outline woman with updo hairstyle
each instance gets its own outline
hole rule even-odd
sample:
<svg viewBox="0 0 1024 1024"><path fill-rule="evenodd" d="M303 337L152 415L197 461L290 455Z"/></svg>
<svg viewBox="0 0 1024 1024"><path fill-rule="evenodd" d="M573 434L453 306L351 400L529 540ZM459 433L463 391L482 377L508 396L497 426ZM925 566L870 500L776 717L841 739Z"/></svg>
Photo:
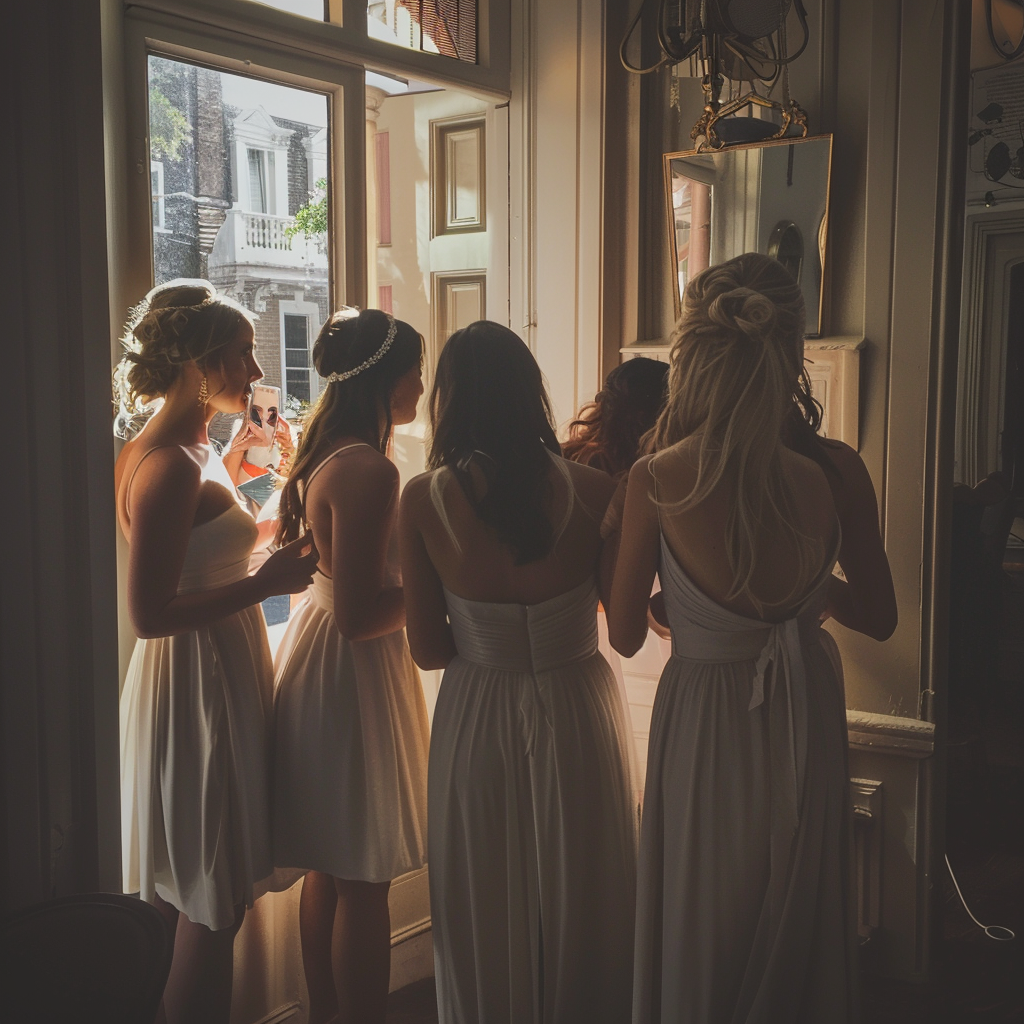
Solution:
<svg viewBox="0 0 1024 1024"><path fill-rule="evenodd" d="M570 424L568 439L561 445L565 459L597 467L616 479L627 472L641 452L641 441L654 425L664 405L667 391L668 364L645 357L634 357L613 368L593 401L584 406Z"/></svg>
<svg viewBox="0 0 1024 1024"><path fill-rule="evenodd" d="M870 479L853 449L817 438L797 410L812 406L803 372L804 307L800 288L781 263L750 252L700 273L689 283L673 338L668 401L653 434L655 454L641 458L630 471L608 616L611 642L622 655L632 655L646 636L648 602L657 572L672 639L672 654L660 679L653 710L639 866L633 1023L820 1024L856 1021L858 975L844 692L838 650L821 623L829 617L882 641L896 628L896 606ZM832 575L838 558L846 580Z"/></svg>
<svg viewBox="0 0 1024 1024"><path fill-rule="evenodd" d="M313 364L325 384L308 420L280 504L279 539L286 542L310 529L321 558L312 588L292 616L277 655L275 705L274 855L285 882L290 868L305 873L300 903L300 927L311 1024L332 1020L362 1024L384 1022L389 984L391 937L388 897L391 880L424 865L426 858L426 780L429 737L425 700L405 636L405 606L394 532L398 508L399 473L387 456L393 426L413 422L422 391L422 337L409 325L380 310L334 312L323 327L313 349Z"/></svg>
<svg viewBox="0 0 1024 1024"><path fill-rule="evenodd" d="M401 499L400 530L410 646L421 668L445 668L431 728L428 849L439 1019L445 1024L618 1024L628 1018L632 977L636 821L630 776L629 733L609 665L597 650L597 578L602 549L600 524L615 485L603 471L562 460L539 367L526 345L505 326L481 320L451 335L439 358L430 403L432 431L427 473L409 482Z"/></svg>
<svg viewBox="0 0 1024 1024"><path fill-rule="evenodd" d="M173 959L161 1013L168 1022L226 1024L230 1012L233 940L244 914L273 868L270 839L267 747L272 707L273 672L260 602L270 596L302 592L310 582L318 556L303 537L277 551L250 577L249 558L260 531L239 502L224 465L208 444L207 425L216 413L242 413L253 383L263 376L254 354L254 333L250 315L203 280L177 280L156 288L132 311L123 341L127 353L115 372L115 392L123 417L144 420L143 403L159 399L159 407L119 455L115 470L117 519L128 544L127 605L138 639L120 700L123 888L158 906L175 933Z"/></svg>

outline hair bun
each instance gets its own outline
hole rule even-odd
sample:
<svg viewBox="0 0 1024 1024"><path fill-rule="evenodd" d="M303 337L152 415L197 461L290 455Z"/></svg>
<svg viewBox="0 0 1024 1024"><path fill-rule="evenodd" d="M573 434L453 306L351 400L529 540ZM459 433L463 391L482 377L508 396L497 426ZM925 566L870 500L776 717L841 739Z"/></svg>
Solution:
<svg viewBox="0 0 1024 1024"><path fill-rule="evenodd" d="M708 317L713 324L727 328L737 328L748 337L762 339L774 329L777 319L777 310L774 302L762 293L745 286L736 286L720 293L708 305Z"/></svg>

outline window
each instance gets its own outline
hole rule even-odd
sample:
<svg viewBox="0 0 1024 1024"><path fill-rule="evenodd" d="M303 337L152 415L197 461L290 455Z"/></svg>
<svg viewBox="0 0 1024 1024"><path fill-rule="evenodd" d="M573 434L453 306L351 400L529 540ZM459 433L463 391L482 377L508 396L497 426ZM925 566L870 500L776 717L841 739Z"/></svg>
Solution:
<svg viewBox="0 0 1024 1024"><path fill-rule="evenodd" d="M407 48L436 54L473 64L477 59L477 25L478 21L477 0L370 0L367 6L368 35Z"/></svg>
<svg viewBox="0 0 1024 1024"><path fill-rule="evenodd" d="M284 314L284 322L285 368L283 384L287 397L308 404L311 398L310 379L309 334L309 317L290 314Z"/></svg>
<svg viewBox="0 0 1024 1024"><path fill-rule="evenodd" d="M246 149L249 180L249 200L248 207L252 212L267 213L275 213L274 192L274 153L261 150Z"/></svg>

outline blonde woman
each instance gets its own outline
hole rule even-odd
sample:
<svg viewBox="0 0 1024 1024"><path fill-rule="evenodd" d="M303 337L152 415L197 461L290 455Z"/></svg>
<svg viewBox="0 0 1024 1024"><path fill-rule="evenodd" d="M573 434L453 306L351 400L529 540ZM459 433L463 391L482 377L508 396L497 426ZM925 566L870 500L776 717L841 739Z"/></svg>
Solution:
<svg viewBox="0 0 1024 1024"><path fill-rule="evenodd" d="M238 502L229 475L208 444L207 425L216 412L242 412L252 384L263 375L255 358L253 325L245 311L204 281L180 280L155 288L133 313L125 340L127 353L116 376L124 408L131 414L142 399L163 398L162 405L121 453L115 469L117 518L129 546L127 606L138 637L121 698L121 785L124 888L157 905L175 930L174 956L161 1012L169 1022L226 1024L230 1012L233 939L259 882L272 872L269 819L267 746L273 676L260 602L271 595L301 592L309 584L318 556L306 539L280 549L252 576L248 575L249 558L258 536L257 524Z"/></svg>
<svg viewBox="0 0 1024 1024"><path fill-rule="evenodd" d="M623 655L631 655L644 639L652 581L659 574L674 652L661 677L653 711L639 871L634 1023L826 1024L856 1019L856 932L850 897L848 780L843 685L836 645L819 624L830 615L851 628L884 640L896 626L896 607L870 479L852 449L817 440L795 412L795 400L809 406L802 366L804 312L800 289L782 265L759 254L746 254L699 274L688 287L672 350L668 403L655 428L655 455L640 459L630 472L609 612L610 641ZM831 574L838 556L846 582Z"/></svg>

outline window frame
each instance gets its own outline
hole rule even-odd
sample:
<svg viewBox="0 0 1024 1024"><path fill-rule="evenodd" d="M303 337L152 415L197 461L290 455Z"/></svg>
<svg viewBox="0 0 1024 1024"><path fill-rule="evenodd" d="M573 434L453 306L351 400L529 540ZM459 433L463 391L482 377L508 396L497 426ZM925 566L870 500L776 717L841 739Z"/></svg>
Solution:
<svg viewBox="0 0 1024 1024"><path fill-rule="evenodd" d="M338 53L371 69L465 90L501 102L510 98L511 56L508 41L511 35L511 0L478 0L477 62L472 64L438 54L404 48L367 36L366 0L325 0L327 19L322 22L261 4L255 0L138 0L125 8L127 17L137 12L148 17L161 14L177 16L203 28L224 29L264 43L269 42L316 57L336 60Z"/></svg>
<svg viewBox="0 0 1024 1024"><path fill-rule="evenodd" d="M254 42L228 30L195 25L174 17L130 8L125 19L128 142L127 221L136 226L126 234L125 258L120 268L119 281L127 295L144 295L153 285L152 198L149 169L148 56L153 55L192 63L215 70L260 79L328 96L328 187L331 228L329 235L330 254L329 299L332 308L341 304L366 305L367 271L364 68L336 58L329 61L310 54L299 54L272 42Z"/></svg>
<svg viewBox="0 0 1024 1024"><path fill-rule="evenodd" d="M319 308L313 303L305 301L281 299L278 303L282 404L286 401L288 390L287 341L285 326L285 316L302 317L306 323L306 351L309 358L308 366L310 402L311 406L315 403L321 389L321 379L312 365L313 324L314 320L319 322Z"/></svg>

